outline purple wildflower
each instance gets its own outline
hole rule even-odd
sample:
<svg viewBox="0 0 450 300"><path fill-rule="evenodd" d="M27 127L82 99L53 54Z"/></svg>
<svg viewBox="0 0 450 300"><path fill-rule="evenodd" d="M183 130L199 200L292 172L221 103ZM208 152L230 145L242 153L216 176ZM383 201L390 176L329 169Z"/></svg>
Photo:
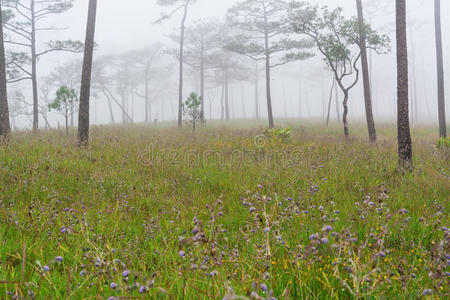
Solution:
<svg viewBox="0 0 450 300"><path fill-rule="evenodd" d="M63 257L61 256L57 256L56 255L55 260L59 262L63 261Z"/></svg>
<svg viewBox="0 0 450 300"><path fill-rule="evenodd" d="M117 283L113 282L110 284L110 288L113 289L117 288L118 284L117 286Z"/></svg>

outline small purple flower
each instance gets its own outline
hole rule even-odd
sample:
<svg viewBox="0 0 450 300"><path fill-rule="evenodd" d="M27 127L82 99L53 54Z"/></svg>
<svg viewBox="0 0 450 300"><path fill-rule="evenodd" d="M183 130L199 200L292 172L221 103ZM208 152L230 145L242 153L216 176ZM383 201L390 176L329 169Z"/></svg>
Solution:
<svg viewBox="0 0 450 300"><path fill-rule="evenodd" d="M110 284L110 288L112 289L116 289L118 285L116 284L118 283L113 282Z"/></svg>
<svg viewBox="0 0 450 300"><path fill-rule="evenodd" d="M265 233L269 233L270 232L270 228L268 227L267 226L264 230Z"/></svg>
<svg viewBox="0 0 450 300"><path fill-rule="evenodd" d="M181 250L180 250L178 254L179 254L180 257L184 257L185 255L185 251Z"/></svg>
<svg viewBox="0 0 450 300"><path fill-rule="evenodd" d="M309 236L309 240L315 240L317 238L317 234L312 234Z"/></svg>
<svg viewBox="0 0 450 300"><path fill-rule="evenodd" d="M48 272L50 269L46 264L43 268L44 272Z"/></svg>
<svg viewBox="0 0 450 300"><path fill-rule="evenodd" d="M254 212L256 210L255 207L250 207L249 212L250 210L250 213Z"/></svg>
<svg viewBox="0 0 450 300"><path fill-rule="evenodd" d="M326 238L322 238L321 241L322 244L327 244L328 243L328 239Z"/></svg>
<svg viewBox="0 0 450 300"><path fill-rule="evenodd" d="M322 231L325 232L329 232L333 230L332 226L326 225L324 227L323 225Z"/></svg>
<svg viewBox="0 0 450 300"><path fill-rule="evenodd" d="M263 284L260 285L260 287L265 293L268 289L267 285L263 283Z"/></svg>
<svg viewBox="0 0 450 300"><path fill-rule="evenodd" d="M84 270L80 271L79 275L82 276L83 276L87 273L85 272L87 271Z"/></svg>
<svg viewBox="0 0 450 300"><path fill-rule="evenodd" d="M61 233L66 233L67 232L67 228L64 226L60 228Z"/></svg>
<svg viewBox="0 0 450 300"><path fill-rule="evenodd" d="M408 210L404 208L403 208L398 211L398 212L402 214L407 214L408 212Z"/></svg>
<svg viewBox="0 0 450 300"><path fill-rule="evenodd" d="M115 300L115 297L112 296L107 299L109 300Z"/></svg>
<svg viewBox="0 0 450 300"><path fill-rule="evenodd" d="M125 270L124 272L123 270L122 276L124 277L128 277L130 275L130 271L129 270Z"/></svg>
<svg viewBox="0 0 450 300"><path fill-rule="evenodd" d="M425 289L422 294L424 296L430 295L434 292L430 289Z"/></svg>
<svg viewBox="0 0 450 300"><path fill-rule="evenodd" d="M63 257L61 256L56 256L55 259L58 263L59 262L63 261Z"/></svg>
<svg viewBox="0 0 450 300"><path fill-rule="evenodd" d="M260 184L259 183L257 187L259 188L257 189L262 189L264 187Z"/></svg>
<svg viewBox="0 0 450 300"><path fill-rule="evenodd" d="M145 287L144 286L140 286L139 291L141 294L145 292Z"/></svg>
<svg viewBox="0 0 450 300"><path fill-rule="evenodd" d="M321 211L323 211L323 206L319 206L318 209Z"/></svg>

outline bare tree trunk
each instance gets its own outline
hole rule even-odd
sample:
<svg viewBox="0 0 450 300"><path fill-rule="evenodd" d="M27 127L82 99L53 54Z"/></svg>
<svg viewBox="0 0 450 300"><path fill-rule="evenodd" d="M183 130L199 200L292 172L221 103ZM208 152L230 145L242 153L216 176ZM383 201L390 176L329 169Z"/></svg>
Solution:
<svg viewBox="0 0 450 300"><path fill-rule="evenodd" d="M437 67L438 94L438 104L439 126L439 130L440 136L446 138L447 136L445 105L444 77L443 58L442 35L441 24L441 19L440 0L435 0L435 25L436 45Z"/></svg>
<svg viewBox="0 0 450 300"><path fill-rule="evenodd" d="M373 115L371 93L369 73L367 53L366 32L365 28L365 24L363 14L363 9L361 0L356 0L357 6L358 17L359 25L359 32L360 38L359 45L361 52L361 60L363 77L364 91L365 106L367 126L368 127L369 141L371 142L375 142L377 138L375 124Z"/></svg>
<svg viewBox="0 0 450 300"><path fill-rule="evenodd" d="M398 80L397 93L397 112L398 146L399 166L408 168L412 167L412 145L410 133L408 99L408 63L407 44L406 21L406 0L396 0L396 28L397 50L397 76Z"/></svg>
<svg viewBox="0 0 450 300"><path fill-rule="evenodd" d="M244 86L243 82L241 82L241 99L242 105L243 119L247 119L246 114L245 99Z"/></svg>
<svg viewBox="0 0 450 300"><path fill-rule="evenodd" d="M184 12L181 24L180 44L179 63L179 91L178 112L178 126L181 127L182 125L182 113L183 91L183 68L184 46L185 26L186 18L187 20L188 5L189 1L184 4Z"/></svg>
<svg viewBox="0 0 450 300"><path fill-rule="evenodd" d="M145 75L145 111L145 122L146 124L149 123L149 94L148 77L148 68L146 68Z"/></svg>
<svg viewBox="0 0 450 300"><path fill-rule="evenodd" d="M344 134L346 138L349 138L349 130L347 117L348 115L348 90L344 90L343 93L344 91L343 109L344 109L343 114L343 116Z"/></svg>
<svg viewBox="0 0 450 300"><path fill-rule="evenodd" d="M341 119L339 107L339 105L340 107L339 102L338 85L336 81L334 81L335 83L335 99L336 105L337 121L340 122L341 120Z"/></svg>
<svg viewBox="0 0 450 300"><path fill-rule="evenodd" d="M70 134L69 133L69 115L68 111L66 111L65 115L65 119L66 135Z"/></svg>
<svg viewBox="0 0 450 300"><path fill-rule="evenodd" d="M96 21L97 0L89 0L88 17L86 33L84 56L82 72L80 95L79 120L78 125L78 141L79 145L87 145L89 141L89 123L90 125L89 116L90 92L92 69L94 46L95 29Z"/></svg>
<svg viewBox="0 0 450 300"><path fill-rule="evenodd" d="M223 82L222 86L221 97L221 120L223 121L225 116L224 105L224 97L225 89L225 85Z"/></svg>
<svg viewBox="0 0 450 300"><path fill-rule="evenodd" d="M271 89L271 81L270 62L269 41L269 36L267 26L267 19L265 16L265 51L266 73L266 88L267 106L268 112L269 128L274 128L274 123L272 110Z"/></svg>
<svg viewBox="0 0 450 300"><path fill-rule="evenodd" d="M229 99L229 84L228 71L228 67L227 67L225 75L225 113L226 121L229 121L230 119Z"/></svg>
<svg viewBox="0 0 450 300"><path fill-rule="evenodd" d="M258 70L258 64L259 63L255 62L255 114L256 120L259 120L259 103L258 105L259 99L259 87Z"/></svg>
<svg viewBox="0 0 450 300"><path fill-rule="evenodd" d="M31 4L30 8L31 12L31 58L32 70L31 74L32 80L33 104L33 131L36 132L39 127L38 97L37 74L37 66L36 43L36 39L35 16L35 1L33 0L29 3Z"/></svg>
<svg viewBox="0 0 450 300"><path fill-rule="evenodd" d="M9 119L9 115L7 94L6 71L5 49L4 46L3 23L2 13L0 13L0 138L7 138L11 132L11 128ZM0 3L0 12L2 11L1 8L1 0Z"/></svg>
<svg viewBox="0 0 450 300"><path fill-rule="evenodd" d="M202 34L201 41L200 66L200 87L201 93L200 91L201 101L200 121L200 122L205 124L205 108L204 103L205 99L204 88L205 72L204 67L205 69L204 62L204 37Z"/></svg>
<svg viewBox="0 0 450 300"><path fill-rule="evenodd" d="M326 124L328 127L329 123L331 110L332 99L334 86L335 86L335 81L333 77L333 80L329 96L328 110L327 115L327 119Z"/></svg>
<svg viewBox="0 0 450 300"><path fill-rule="evenodd" d="M115 125L115 121L112 107L111 100L110 96L106 93L107 92L103 90L103 92L107 99L108 103L109 110L110 114L111 121L113 125Z"/></svg>

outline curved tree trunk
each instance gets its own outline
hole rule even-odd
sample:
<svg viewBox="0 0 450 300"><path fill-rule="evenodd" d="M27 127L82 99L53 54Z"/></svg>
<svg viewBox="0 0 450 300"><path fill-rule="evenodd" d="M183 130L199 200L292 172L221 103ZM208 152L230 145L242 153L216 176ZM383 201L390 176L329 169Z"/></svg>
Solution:
<svg viewBox="0 0 450 300"><path fill-rule="evenodd" d="M412 167L412 146L410 134L408 92L408 58L407 45L406 22L406 0L396 0L396 29L397 51L397 98L397 113L398 147L399 165L403 168L408 168Z"/></svg>
<svg viewBox="0 0 450 300"><path fill-rule="evenodd" d="M445 102L444 79L443 56L442 38L441 21L440 0L435 0L435 24L436 46L437 68L438 94L438 103L439 125L439 132L441 137L447 137L446 119L445 108Z"/></svg>
<svg viewBox="0 0 450 300"><path fill-rule="evenodd" d="M366 37L365 24L363 14L363 9L361 0L356 0L358 16L359 26L360 39L359 46L361 50L361 60L363 77L364 91L365 106L367 126L368 127L369 141L371 142L375 142L377 138L375 124L373 115L371 93L369 73L367 52Z"/></svg>
<svg viewBox="0 0 450 300"><path fill-rule="evenodd" d="M84 56L82 72L80 96L79 121L78 124L78 141L79 145L87 145L89 140L89 127L90 123L89 116L89 108L91 81L92 69L94 46L95 29L96 21L97 0L89 0L88 17L86 33Z"/></svg>
<svg viewBox="0 0 450 300"><path fill-rule="evenodd" d="M0 13L0 137L5 139L9 135L11 130L9 118L8 102L7 95L6 72L6 67L5 52L3 34L3 23L2 16ZM0 12L1 10L1 2L0 4Z"/></svg>

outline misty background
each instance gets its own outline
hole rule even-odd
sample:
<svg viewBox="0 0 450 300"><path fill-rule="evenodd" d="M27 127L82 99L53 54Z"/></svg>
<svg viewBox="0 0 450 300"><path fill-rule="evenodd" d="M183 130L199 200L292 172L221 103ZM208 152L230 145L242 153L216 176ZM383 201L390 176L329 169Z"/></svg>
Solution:
<svg viewBox="0 0 450 300"><path fill-rule="evenodd" d="M155 0L106 0L98 2L96 38L97 47L94 56L96 60L121 55L160 43L162 50L178 46L168 36L179 31L180 19L179 14L162 24L153 24L164 12L168 12L170 8L158 6ZM428 0L408 0L408 39L409 47L412 117L412 125L422 123L437 124L437 92L433 2ZM275 120L283 118L325 120L329 94L333 79L332 73L325 67L321 55L273 69L272 97ZM370 62L375 122L395 120L396 112L396 74L395 43L391 43L392 47L390 54L382 55L370 54ZM47 24L66 29L53 32L40 32L38 38L42 45L49 40L68 39L84 41L88 0L76 0L72 9L65 13L48 17ZM152 120L171 121L176 119L177 107L178 72L177 61L168 54L158 58L163 64L171 67L168 75L163 75L164 88L153 100ZM232 119L251 118L255 116L254 99L254 83L250 81L234 81L230 87L230 111ZM373 0L365 0L365 19L381 34L388 34L395 41L395 1L382 8L376 7ZM224 21L227 10L239 0L198 0L191 8L188 15L187 26L198 20L212 19ZM56 52L42 58L39 62L38 85L42 84L43 78L58 68L82 59L82 54ZM205 119L221 119L220 105L221 87L206 82ZM91 103L91 120L93 124L109 124L111 120L107 100L101 93L94 93ZM442 21L444 57L444 70L450 70L450 17L450 1L442 1ZM356 88L350 92L349 107L349 120L364 120L364 99L361 79ZM142 88L137 87L136 94L127 98L129 113L137 123L144 121L144 99L140 96ZM356 16L356 3L352 0L309 0L311 4L327 5L331 8L342 6L347 16ZM184 94L199 92L199 74L186 66ZM263 64L260 63L259 110L261 118L267 118ZM18 90L23 93L26 102L31 103L31 81L27 80L19 83L9 84L10 93ZM13 124L16 129L31 128L31 121L27 116L14 116ZM64 117L51 111L47 117L52 127L64 126ZM450 77L445 76L446 106L449 107L450 91ZM113 115L120 121L121 109L113 104ZM143 76L139 70L129 70L138 79ZM336 120L336 107L332 104L331 117ZM14 107L14 97L10 97L10 107ZM46 126L40 118L40 127ZM343 95L339 94L340 102ZM67 67L66 72L72 72ZM7 50L12 46L6 45Z"/></svg>

